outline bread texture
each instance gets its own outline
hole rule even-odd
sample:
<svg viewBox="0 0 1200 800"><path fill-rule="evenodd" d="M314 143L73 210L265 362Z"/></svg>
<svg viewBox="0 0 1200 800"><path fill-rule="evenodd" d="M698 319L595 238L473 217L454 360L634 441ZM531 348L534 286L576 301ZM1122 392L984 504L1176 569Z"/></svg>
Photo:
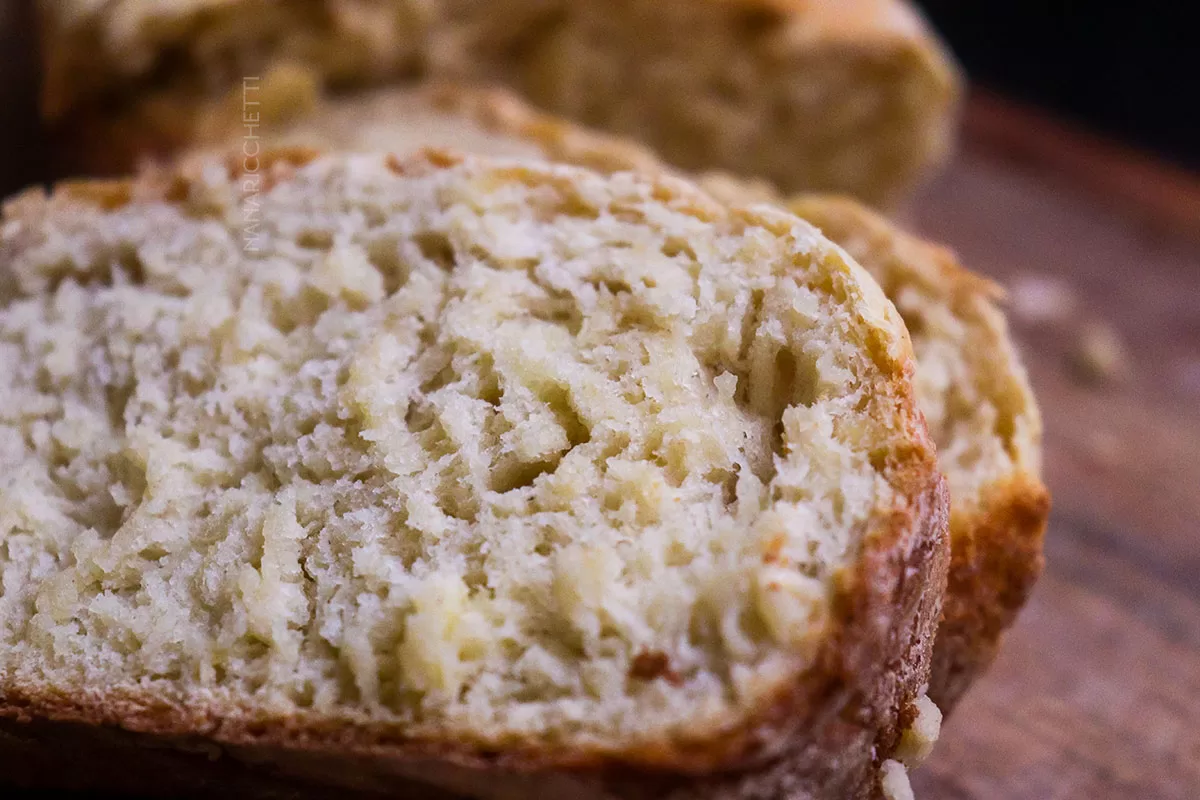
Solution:
<svg viewBox="0 0 1200 800"><path fill-rule="evenodd" d="M499 82L549 111L605 131L645 141L676 167L692 170L722 169L796 189L845 192L882 205L896 200L945 158L953 137L960 82L952 60L906 0L400 0L275 3L258 0L202 0L97 4L88 0L43 0L44 110L70 163L93 172L121 172L143 158L164 156L205 142L211 115L250 94L287 114L317 97L382 82L423 78ZM257 89L271 75L284 74L306 86L303 96Z"/></svg>
<svg viewBox="0 0 1200 800"><path fill-rule="evenodd" d="M1042 538L1049 509L1049 496L1040 478L1042 420L999 304L1001 289L962 267L948 250L912 236L853 200L825 195L798 196L786 202L767 185L713 172L698 175L697 182L715 198L732 205L767 202L783 205L822 230L870 272L904 316L917 356L917 400L929 423L951 491L953 552L950 589L935 655L930 695L947 712L994 657L1002 632L1011 625L1042 570ZM536 111L509 92L443 84L414 90L384 90L317 107L312 113L275 129L274 143L339 149L405 151L444 142L482 154L535 157L584 165L603 171L637 170L661 173L672 171L645 148ZM225 147L236 152L242 144L234 138Z"/></svg>
<svg viewBox="0 0 1200 800"><path fill-rule="evenodd" d="M0 503L0 716L106 726L270 762L276 769L385 788L402 779L489 798L557 787L591 797L878 797L884 761L907 751L901 734L917 720L948 562L946 489L914 395L912 350L896 311L862 269L809 225L779 209L729 209L682 181L430 152L412 157L264 155L255 174L210 161L197 171L127 183L71 185L9 203L0 236L4 502Z"/></svg>

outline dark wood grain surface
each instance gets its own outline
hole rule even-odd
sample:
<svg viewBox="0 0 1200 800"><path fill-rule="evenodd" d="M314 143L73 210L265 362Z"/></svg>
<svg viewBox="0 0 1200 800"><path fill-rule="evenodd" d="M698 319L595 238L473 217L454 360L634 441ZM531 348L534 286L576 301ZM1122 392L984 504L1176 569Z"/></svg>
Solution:
<svg viewBox="0 0 1200 800"><path fill-rule="evenodd" d="M951 168L925 192L911 213L918 229L957 248L965 263L1011 287L1014 327L1043 407L1046 425L1046 473L1055 502L1047 543L1048 569L995 666L947 723L934 757L915 776L916 795L924 800L1200 799L1200 210L1196 180L984 97L968 113L968 142ZM1108 380L1085 379L1077 364L1079 351L1097 328L1111 333L1128 353Z"/></svg>

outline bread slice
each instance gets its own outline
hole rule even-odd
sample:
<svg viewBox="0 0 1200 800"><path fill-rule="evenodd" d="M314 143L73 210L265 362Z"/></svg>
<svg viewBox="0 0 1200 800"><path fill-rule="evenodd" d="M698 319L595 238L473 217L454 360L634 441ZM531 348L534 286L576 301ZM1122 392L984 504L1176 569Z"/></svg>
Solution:
<svg viewBox="0 0 1200 800"><path fill-rule="evenodd" d="M257 120L272 107L285 115L331 92L414 76L501 82L552 112L599 129L644 140L678 168L726 170L775 182L784 188L847 192L875 203L893 202L946 156L953 134L960 82L952 61L907 0L381 0L374 2L279 3L262 0L184 0L98 4L89 0L43 0L44 111L70 163L97 172L123 171L143 157L167 155L203 142L212 110L233 103ZM276 74L288 75L286 90L268 89L264 82Z"/></svg>
<svg viewBox="0 0 1200 800"><path fill-rule="evenodd" d="M850 200L826 197L798 197L787 206L843 247L876 278L907 323L917 360L916 396L937 446L940 464L950 487L952 556L947 597L935 651L929 696L947 713L996 655L1002 634L1013 622L1043 569L1042 543L1050 507L1050 496L1040 477L1042 425L1037 404L997 303L1003 293L999 287L961 267L951 252L900 231L882 217Z"/></svg>
<svg viewBox="0 0 1200 800"><path fill-rule="evenodd" d="M496 74L538 106L580 123L645 142L675 167L696 171L719 169L772 182L788 193L799 189L849 193L878 206L894 203L946 157L954 135L960 86L956 66L911 3L898 0L572 0L562 4L553 23L522 47L490 59L472 55L480 50L475 40L444 58L452 64L438 74L490 80Z"/></svg>
<svg viewBox="0 0 1200 800"><path fill-rule="evenodd" d="M930 696L947 712L994 657L1002 632L1011 625L1042 570L1042 539L1050 502L1040 478L1041 422L1035 400L998 305L999 287L961 267L949 251L906 233L851 199L809 194L788 200L789 209L821 229L873 275L906 320L917 357L917 402L928 420L951 491L953 554L949 596L935 654ZM646 148L539 113L507 91L441 84L409 90L384 90L318 106L313 112L276 129L272 142L290 145L403 152L445 141L475 153L535 157L585 165L603 171L670 171ZM697 180L712 196L732 205L763 201L784 203L770 186L716 173L703 173ZM227 148L241 150L240 132L233 132Z"/></svg>
<svg viewBox="0 0 1200 800"><path fill-rule="evenodd" d="M808 224L770 207L729 210L682 181L432 152L410 158L264 156L253 173L209 161L199 173L115 184L78 184L10 203L0 233L0 338L4 360L0 449L0 716L108 726L210 749L359 785L405 789L410 781L489 798L532 792L611 798L876 797L920 705L948 562L947 495L914 395L912 352L901 321L869 276Z"/></svg>

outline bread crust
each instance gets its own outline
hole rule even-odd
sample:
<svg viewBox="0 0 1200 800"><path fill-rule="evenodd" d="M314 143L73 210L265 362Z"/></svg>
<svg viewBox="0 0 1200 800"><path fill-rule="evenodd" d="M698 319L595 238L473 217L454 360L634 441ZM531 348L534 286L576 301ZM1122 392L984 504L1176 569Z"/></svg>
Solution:
<svg viewBox="0 0 1200 800"><path fill-rule="evenodd" d="M88 174L123 174L146 164L167 164L182 152L240 148L243 129L240 106L233 108L228 98L214 101L177 95L150 98L118 114L89 113L57 137L56 150L62 154L59 167ZM527 141L544 150L545 158L608 172L627 170L662 172L666 167L649 149L623 138L589 130L533 108L508 90L495 87L477 87L447 82L434 82L399 91L414 104L462 117L490 132ZM264 120L256 134L270 141L274 132L290 139L306 118L318 118L337 103L324 100L298 118ZM359 95L365 102L374 96L366 91ZM312 145L330 145L334 143L314 141Z"/></svg>
<svg viewBox="0 0 1200 800"><path fill-rule="evenodd" d="M411 738L391 725L314 713L272 717L235 698L215 697L205 702L127 687L64 689L9 676L0 684L0 719L37 723L16 738L34 731L39 752L62 731L107 731L135 747L113 746L136 755L145 744L224 749L233 759L267 763L281 773L344 783L352 780L365 790L368 778L394 793L397 779L410 779L484 797L509 797L511 788L569 787L584 798L746 800L778 797L869 798L880 796L879 765L897 749L902 730L916 714L914 702L928 680L933 637L940 616L948 562L948 494L911 387L914 364L906 333L892 309L870 283L864 283L866 305L876 323L874 355L886 377L878 390L896 399L895 424L908 444L888 468L896 502L889 508L877 508L867 524L859 553L835 578L831 620L815 657L744 719L727 729L694 731L676 740L623 745L609 749L549 748L529 741L503 744ZM186 194L187 175L152 175L140 181L69 185L49 200L30 195L5 209L10 220L49 202L86 203L112 209L134 199L170 202ZM299 149L265 156L271 173L280 176L314 158L313 152ZM394 168L440 169L459 162L456 155L432 151ZM769 229L787 227L787 215L734 211ZM56 754L72 760L92 756L91 745ZM668 195L679 193L682 185L667 181L655 187ZM13 736L0 737L0 751L9 750ZM97 733L100 750L113 744ZM57 770L39 776L52 781L62 773Z"/></svg>
<svg viewBox="0 0 1200 800"><path fill-rule="evenodd" d="M987 487L981 506L973 512L951 514L952 551L946 600L933 659L929 696L948 714L979 676L989 668L998 653L1005 632L1011 627L1044 569L1043 541L1050 509L1050 495L1042 481L1026 472L1017 472L1006 481L994 483Z"/></svg>

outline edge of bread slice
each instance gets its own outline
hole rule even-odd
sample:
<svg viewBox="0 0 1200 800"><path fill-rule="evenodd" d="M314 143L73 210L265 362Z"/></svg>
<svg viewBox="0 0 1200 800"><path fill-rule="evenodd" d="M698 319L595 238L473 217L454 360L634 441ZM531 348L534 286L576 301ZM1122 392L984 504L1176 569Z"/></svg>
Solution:
<svg viewBox="0 0 1200 800"><path fill-rule="evenodd" d="M1050 509L1050 494L1041 479L1042 418L1000 307L1002 288L962 267L951 251L904 233L882 217L850 199L812 196L793 199L786 205L848 251L873 276L896 305L909 330L917 360L917 398L938 448L939 462L948 479L951 496L951 562L947 596L935 651L929 695L945 713L950 711L973 682L993 662L1004 633L1013 623L1044 568L1043 540Z"/></svg>
<svg viewBox="0 0 1200 800"><path fill-rule="evenodd" d="M431 153L411 158L278 156L262 159L263 224L279 238L251 272L237 266L244 174L210 162L199 175L64 187L50 199L28 194L6 208L4 301L11 425L6 440L4 647L0 715L102 724L163 736L199 736L220 746L265 748L427 780L490 782L493 770L520 784L555 779L607 796L733 797L805 786L816 797L878 792L881 766L918 713L948 560L945 487L913 396L911 347L895 311L860 267L791 214L763 207L730 211L681 181ZM470 426L502 416L511 399L515 416L494 441ZM403 626L369 614L396 589ZM503 643L508 624L541 646L513 654ZM416 346L418 389L405 388L404 341ZM529 503L554 520L537 543ZM670 615L687 592L696 624ZM160 352L148 345L157 337L194 345ZM600 544L622 530L640 533L622 546ZM396 525L395 553L373 533ZM553 651L564 640L582 648L573 661ZM406 487L406 510L390 506L394 486ZM630 334L633 351L596 343ZM124 368L144 376L125 394ZM571 520L607 520L571 534ZM348 584L352 595L310 596ZM657 561L663 529L673 544ZM303 549L328 537L330 551Z"/></svg>

